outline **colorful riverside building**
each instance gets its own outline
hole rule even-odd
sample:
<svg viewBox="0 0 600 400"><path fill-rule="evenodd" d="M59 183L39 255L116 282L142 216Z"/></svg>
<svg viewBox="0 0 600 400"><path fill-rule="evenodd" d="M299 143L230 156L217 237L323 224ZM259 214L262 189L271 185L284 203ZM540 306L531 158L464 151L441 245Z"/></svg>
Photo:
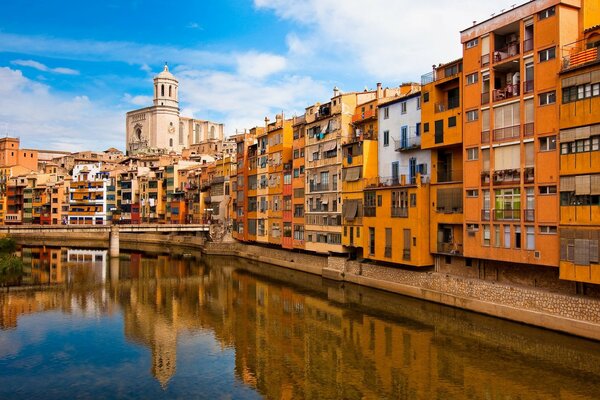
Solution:
<svg viewBox="0 0 600 400"><path fill-rule="evenodd" d="M559 182L559 158L555 143L559 125L557 95L562 60L557 55L563 46L576 41L579 33L592 24L600 23L597 1L577 1L537 0L528 2L462 31L464 81L462 85L463 96L464 186L470 192L464 215L465 219L464 256L484 261L486 267L503 267L502 263L529 264L524 273L538 271L534 266L548 266L555 267L559 265L559 237L551 232L559 223L559 197L556 190Z"/></svg>
<svg viewBox="0 0 600 400"><path fill-rule="evenodd" d="M421 148L431 150L430 197L430 226L429 231L430 251L435 257L436 264L439 269L441 263L448 264L463 263L462 255L464 250L463 242L463 188L462 79L462 58L451 62L435 66L432 72L425 74L421 77L422 90L421 113L422 131ZM473 204L472 208L477 209L479 204ZM473 189L467 193L472 194ZM470 201L470 195L466 201Z"/></svg>
<svg viewBox="0 0 600 400"><path fill-rule="evenodd" d="M232 176L232 217L233 229L232 236L236 239L243 241L256 241L257 231L257 154L258 151L257 135L262 135L264 128L260 127L254 127L247 133L236 135L236 155L237 165L235 175Z"/></svg>
<svg viewBox="0 0 600 400"><path fill-rule="evenodd" d="M73 170L73 181L70 185L69 196L69 203L68 224L105 225L111 220L111 208L115 207L116 203L115 198L116 191L114 185L114 179L110 178L108 173L102 170L102 163L96 163L92 164L80 164L75 166Z"/></svg>
<svg viewBox="0 0 600 400"><path fill-rule="evenodd" d="M577 282L600 284L600 256L599 252L600 228L600 26L588 28L584 26L578 41L562 46L562 69L560 73L560 88L557 92L561 99L560 112L560 225L559 229L560 247L560 278ZM538 228L542 234L556 235L556 225L543 225ZM556 149L556 136L549 141L539 144ZM600 16L600 4L596 12Z"/></svg>
<svg viewBox="0 0 600 400"><path fill-rule="evenodd" d="M268 162L268 134L266 127L269 121L265 118L265 127L260 130L256 130L257 146L257 158L256 183L257 187L256 194L257 207L256 218L257 227L256 242L266 244L270 241L268 239L269 229L268 213L269 207L268 199L269 189Z"/></svg>
<svg viewBox="0 0 600 400"><path fill-rule="evenodd" d="M306 108L305 117L305 171L306 177L305 206L305 249L319 253L342 253L346 251L342 244L342 186L339 182L342 171L342 156L341 145L353 135L352 118L357 103L363 103L375 97L375 92L371 91L356 93L343 93L334 87L333 96L328 103L323 104L317 103Z"/></svg>
<svg viewBox="0 0 600 400"><path fill-rule="evenodd" d="M364 249L363 256L373 260L417 267L433 266L433 259L429 251L429 172L431 168L431 150L421 150L421 96L419 84L408 84L401 86L400 96L380 102L378 109L378 172L376 177L364 179Z"/></svg>
<svg viewBox="0 0 600 400"><path fill-rule="evenodd" d="M292 175L292 208L293 212L292 219L292 230L293 239L292 243L294 249L305 249L305 243L304 229L305 191L305 116L294 117L292 126L293 132Z"/></svg>
<svg viewBox="0 0 600 400"><path fill-rule="evenodd" d="M268 119L265 119L268 144L267 151L268 156L267 161L268 196L267 199L268 243L281 246L283 233L284 190L284 169L289 177L289 186L286 187L287 192L285 196L289 201L287 211L291 211L291 172L290 167L292 159L292 146L293 136L291 119L285 120L283 114L278 114L274 122L268 124ZM288 235L287 248L291 248L291 214L289 213L286 223L289 228Z"/></svg>

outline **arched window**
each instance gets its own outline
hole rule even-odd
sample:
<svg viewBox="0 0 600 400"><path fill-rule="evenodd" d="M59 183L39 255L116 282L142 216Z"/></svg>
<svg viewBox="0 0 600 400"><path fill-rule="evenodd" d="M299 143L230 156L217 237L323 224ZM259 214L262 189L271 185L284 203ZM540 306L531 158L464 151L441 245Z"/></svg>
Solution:
<svg viewBox="0 0 600 400"><path fill-rule="evenodd" d="M169 85L169 97L172 97L172 87L173 86Z"/></svg>
<svg viewBox="0 0 600 400"><path fill-rule="evenodd" d="M164 96L165 91L164 90L164 85L165 84L161 85L161 96Z"/></svg>
<svg viewBox="0 0 600 400"><path fill-rule="evenodd" d="M210 137L208 138L213 139L215 138L215 128L216 127L212 126L210 132Z"/></svg>
<svg viewBox="0 0 600 400"><path fill-rule="evenodd" d="M201 128L200 124L196 124L195 126L194 139L194 144L196 144L200 142Z"/></svg>
<svg viewBox="0 0 600 400"><path fill-rule="evenodd" d="M171 137L169 140L169 146L172 147L173 147L173 140Z"/></svg>
<svg viewBox="0 0 600 400"><path fill-rule="evenodd" d="M180 123L179 128L179 145L183 145L184 143L184 127L183 123Z"/></svg>

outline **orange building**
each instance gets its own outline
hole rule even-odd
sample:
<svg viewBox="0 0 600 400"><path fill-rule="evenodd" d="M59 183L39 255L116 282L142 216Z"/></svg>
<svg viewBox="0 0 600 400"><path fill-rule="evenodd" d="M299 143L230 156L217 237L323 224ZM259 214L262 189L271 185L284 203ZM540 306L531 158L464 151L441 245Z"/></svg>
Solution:
<svg viewBox="0 0 600 400"><path fill-rule="evenodd" d="M293 248L298 249L304 249L304 229L305 191L305 117L303 116L294 118L293 123L293 140L292 149L293 153L292 170L292 192L293 190L292 205L293 213L292 222Z"/></svg>
<svg viewBox="0 0 600 400"><path fill-rule="evenodd" d="M292 120L285 120L283 114L278 114L275 121L267 124L266 128L268 144L267 174L268 184L267 210L268 228L268 242L271 244L282 245L283 227L284 196L283 192L284 165L292 162L292 143L293 139L292 126ZM287 211L291 211L291 170L288 165L287 171L289 179ZM291 248L291 215L289 215L288 228L289 248Z"/></svg>
<svg viewBox="0 0 600 400"><path fill-rule="evenodd" d="M583 30L580 40L562 47L563 67L560 76L561 99L560 112L560 264L560 278L579 282L600 284L600 256L599 252L600 228L600 27L596 27ZM540 233L556 236L556 225L539 226Z"/></svg>
<svg viewBox="0 0 600 400"><path fill-rule="evenodd" d="M423 128L421 148L431 150L431 159L432 169L430 177L430 252L436 255L436 262L439 267L443 264L462 263L463 245L463 183L462 80L462 58L448 63L438 65L434 70L421 76L422 90L421 121ZM471 206L477 208L477 203Z"/></svg>
<svg viewBox="0 0 600 400"><path fill-rule="evenodd" d="M0 166L9 166L20 165L36 172L38 168L38 150L20 149L20 138L14 138L6 137L4 138L0 138Z"/></svg>
<svg viewBox="0 0 600 400"><path fill-rule="evenodd" d="M557 95L559 84L557 77L562 65L559 52L562 47L577 40L584 24L600 18L596 2L588 1L537 0L528 2L460 32L463 46L463 90L464 187L468 190L465 214L464 256L473 258L532 265L555 266L559 265L559 245L557 235L543 233L544 227L558 226L559 212L557 189L559 178L559 160L556 144L559 125ZM596 7L595 18L587 12Z"/></svg>

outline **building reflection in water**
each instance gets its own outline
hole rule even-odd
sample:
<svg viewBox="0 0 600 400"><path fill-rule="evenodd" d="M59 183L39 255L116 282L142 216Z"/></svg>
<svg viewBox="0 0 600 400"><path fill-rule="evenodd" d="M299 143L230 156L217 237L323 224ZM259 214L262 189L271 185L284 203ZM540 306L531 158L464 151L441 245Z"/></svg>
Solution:
<svg viewBox="0 0 600 400"><path fill-rule="evenodd" d="M151 372L164 388L177 372L177 344L179 334L210 331L223 348L235 349L235 374L238 379L268 398L286 399L305 398L346 398L445 399L460 398L595 399L600 386L600 344L362 288L329 286L319 278L270 267L268 278L255 273L266 270L244 261L224 258L201 261L135 254L110 261L96 253L58 251L54 258L51 250L23 250L23 256L32 260L31 281L60 283L65 288L12 293L0 296L2 307L0 326L4 329L16 327L18 315L56 309L66 312L111 313L117 308L122 312L126 337L131 341L148 347L152 354ZM84 275L76 264L87 256L93 264L103 263L101 270L92 265ZM197 368L203 367L200 359Z"/></svg>

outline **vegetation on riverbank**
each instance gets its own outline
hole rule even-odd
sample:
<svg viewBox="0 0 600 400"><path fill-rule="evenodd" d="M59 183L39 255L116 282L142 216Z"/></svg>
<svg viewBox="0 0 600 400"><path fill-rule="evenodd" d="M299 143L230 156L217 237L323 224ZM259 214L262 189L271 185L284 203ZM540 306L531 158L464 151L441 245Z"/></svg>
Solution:
<svg viewBox="0 0 600 400"><path fill-rule="evenodd" d="M21 283L23 275L23 263L21 259L14 255L17 245L15 240L11 238L0 238L0 285L1 287L17 285Z"/></svg>

